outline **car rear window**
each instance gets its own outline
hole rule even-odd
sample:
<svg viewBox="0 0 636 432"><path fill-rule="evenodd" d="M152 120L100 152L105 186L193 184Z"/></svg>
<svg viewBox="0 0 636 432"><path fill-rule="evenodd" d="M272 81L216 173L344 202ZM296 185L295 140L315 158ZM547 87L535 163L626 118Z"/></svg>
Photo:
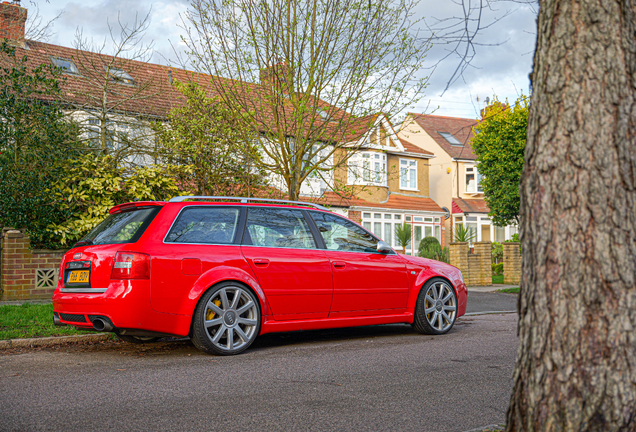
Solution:
<svg viewBox="0 0 636 432"><path fill-rule="evenodd" d="M165 242L178 243L217 244L233 244L236 233L240 210L236 208L204 206L194 206L184 208L179 215L165 239Z"/></svg>
<svg viewBox="0 0 636 432"><path fill-rule="evenodd" d="M75 246L87 245L129 243L136 242L162 207L156 206L132 210L110 215L87 235L78 242Z"/></svg>

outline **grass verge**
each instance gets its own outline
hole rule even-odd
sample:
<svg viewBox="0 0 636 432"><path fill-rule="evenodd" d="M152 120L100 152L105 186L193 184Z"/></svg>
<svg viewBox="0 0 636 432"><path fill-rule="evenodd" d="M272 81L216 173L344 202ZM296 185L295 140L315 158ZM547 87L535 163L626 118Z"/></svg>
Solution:
<svg viewBox="0 0 636 432"><path fill-rule="evenodd" d="M25 338L74 335L87 333L78 330L71 326L57 327L53 325L53 308L52 304L32 304L27 303L20 305L4 305L0 306L0 340Z"/></svg>
<svg viewBox="0 0 636 432"><path fill-rule="evenodd" d="M497 292L518 294L520 290L520 287L513 287L512 288L508 288L497 290L499 291Z"/></svg>
<svg viewBox="0 0 636 432"><path fill-rule="evenodd" d="M499 275L492 275L492 284L503 284L504 282L504 278L503 274Z"/></svg>

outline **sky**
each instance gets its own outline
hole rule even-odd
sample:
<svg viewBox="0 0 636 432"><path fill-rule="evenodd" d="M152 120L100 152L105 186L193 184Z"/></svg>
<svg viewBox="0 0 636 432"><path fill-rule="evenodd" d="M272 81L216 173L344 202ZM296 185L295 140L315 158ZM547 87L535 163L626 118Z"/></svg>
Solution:
<svg viewBox="0 0 636 432"><path fill-rule="evenodd" d="M429 76L428 86L419 101L408 111L438 115L471 118L478 118L480 109L484 107L486 98L513 101L521 94L528 95L530 85L528 76L531 71L536 35L536 19L538 8L533 0L464 0L465 5L482 3L481 28L474 39L475 54L466 70L446 88L460 62L459 57L451 52L455 43L444 43L445 27L458 22L452 19L464 17L462 5L458 0L421 0L415 13L425 19L421 24L422 34L430 35L430 28L435 29L433 43L420 72L421 76ZM153 46L151 62L166 64L176 60L175 51L182 51L181 35L185 33L180 27L181 17L189 6L189 0L22 0L21 5L28 9L30 19L38 14L43 24L54 19L47 42L58 45L72 47L79 29L83 35L100 45L109 35L108 24L116 26L118 21L132 24L136 17L145 17L150 10L150 22L142 42ZM474 31L475 20L468 26ZM465 44L459 47L465 49Z"/></svg>

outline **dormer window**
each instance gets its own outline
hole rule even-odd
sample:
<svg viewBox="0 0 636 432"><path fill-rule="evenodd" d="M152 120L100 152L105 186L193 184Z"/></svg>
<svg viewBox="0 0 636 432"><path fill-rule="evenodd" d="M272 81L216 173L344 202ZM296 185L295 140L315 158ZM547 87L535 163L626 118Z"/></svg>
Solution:
<svg viewBox="0 0 636 432"><path fill-rule="evenodd" d="M134 80L128 73L121 69L105 66L105 69L108 75L113 81L124 84L134 85Z"/></svg>
<svg viewBox="0 0 636 432"><path fill-rule="evenodd" d="M61 58L55 57L51 57L51 60L54 66L59 69L64 73L79 75L79 71L78 69L72 60Z"/></svg>
<svg viewBox="0 0 636 432"><path fill-rule="evenodd" d="M463 148L463 144L455 137L450 133L446 132L438 132L442 137L452 145L455 146L462 146Z"/></svg>
<svg viewBox="0 0 636 432"><path fill-rule="evenodd" d="M323 109L319 108L318 110L317 108L317 112L323 122L329 120L329 116L327 112Z"/></svg>

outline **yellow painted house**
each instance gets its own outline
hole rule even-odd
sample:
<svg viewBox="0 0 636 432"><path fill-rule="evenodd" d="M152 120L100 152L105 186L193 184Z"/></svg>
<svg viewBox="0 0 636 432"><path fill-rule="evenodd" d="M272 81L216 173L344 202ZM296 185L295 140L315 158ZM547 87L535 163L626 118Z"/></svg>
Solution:
<svg viewBox="0 0 636 432"><path fill-rule="evenodd" d="M408 113L398 133L399 137L437 156L430 162L429 171L430 196L446 212L445 229L445 243L452 241L455 225L463 225L473 231L476 241L502 241L510 239L517 230L516 226L498 227L493 225L488 215L489 209L484 199L483 191L480 186L480 176L476 159L471 146L473 127L479 122L475 119Z"/></svg>
<svg viewBox="0 0 636 432"><path fill-rule="evenodd" d="M337 187L324 189L318 194L310 194L311 181L306 183L305 200L313 196L312 201L331 206L332 210L360 223L366 228L396 248L400 249L394 235L396 224L407 223L412 226L412 236L411 243L404 252L408 254L417 253L417 248L421 239L427 236L435 237L444 243L444 212L430 196L429 187L429 166L435 155L399 137L384 114L378 114L371 124L348 138L348 142L334 154L335 167L332 178L326 182L332 183ZM344 157L348 159L346 164L336 163ZM353 150L351 155L345 156L348 148Z"/></svg>

